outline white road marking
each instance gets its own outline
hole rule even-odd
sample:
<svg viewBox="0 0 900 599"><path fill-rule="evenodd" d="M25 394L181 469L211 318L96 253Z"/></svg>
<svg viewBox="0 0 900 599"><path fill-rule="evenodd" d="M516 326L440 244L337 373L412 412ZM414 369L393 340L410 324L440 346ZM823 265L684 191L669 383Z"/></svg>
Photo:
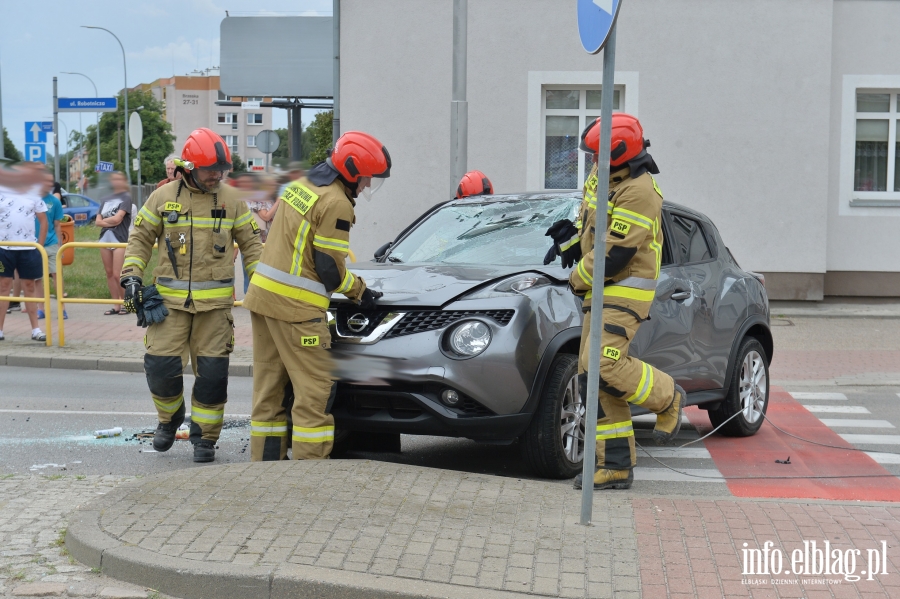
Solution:
<svg viewBox="0 0 900 599"><path fill-rule="evenodd" d="M856 414L868 414L872 413L866 408L861 406L836 406L814 405L803 405L807 410L814 413L833 413Z"/></svg>
<svg viewBox="0 0 900 599"><path fill-rule="evenodd" d="M866 434L839 434L846 441L853 444L873 444L896 445L900 445L900 435L888 435Z"/></svg>
<svg viewBox="0 0 900 599"><path fill-rule="evenodd" d="M897 428L893 424L885 420L842 419L820 419L823 424L832 428L838 427L849 428Z"/></svg>
<svg viewBox="0 0 900 599"><path fill-rule="evenodd" d="M635 480L650 481L691 482L703 482L724 483L725 480L717 469L678 469L688 474L682 474L665 468L656 468L634 467L634 474ZM698 476L689 476L689 474L699 475L705 477L716 477L714 478L702 478Z"/></svg>
<svg viewBox="0 0 900 599"><path fill-rule="evenodd" d="M847 400L846 395L842 393L824 392L794 392L792 391L788 393L795 399L798 400Z"/></svg>
<svg viewBox="0 0 900 599"><path fill-rule="evenodd" d="M879 452L864 452L876 462L880 464L900 464L900 454L885 453Z"/></svg>
<svg viewBox="0 0 900 599"><path fill-rule="evenodd" d="M638 449L637 454L638 458L642 457L647 458L647 454L644 450L645 448L651 456L659 459L668 458L703 459L712 459L708 450L702 447L671 448L665 447L646 447L643 449Z"/></svg>

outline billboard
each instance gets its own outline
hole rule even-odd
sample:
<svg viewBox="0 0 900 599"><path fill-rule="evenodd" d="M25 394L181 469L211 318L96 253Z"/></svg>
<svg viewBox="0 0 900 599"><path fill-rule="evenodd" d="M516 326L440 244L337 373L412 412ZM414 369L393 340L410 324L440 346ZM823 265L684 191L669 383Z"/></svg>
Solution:
<svg viewBox="0 0 900 599"><path fill-rule="evenodd" d="M230 96L261 96L272 97L333 98L333 40L332 17L298 16L278 16L274 17L226 17L220 24L220 91Z"/></svg>

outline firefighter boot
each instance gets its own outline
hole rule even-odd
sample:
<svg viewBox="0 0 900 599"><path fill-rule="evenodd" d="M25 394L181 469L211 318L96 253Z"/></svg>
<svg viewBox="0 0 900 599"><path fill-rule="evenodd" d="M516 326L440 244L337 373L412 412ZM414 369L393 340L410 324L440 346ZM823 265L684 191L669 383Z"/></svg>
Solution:
<svg viewBox="0 0 900 599"><path fill-rule="evenodd" d="M653 433L656 444L661 445L674 439L680 430L684 405L686 398L686 394L682 388L676 383L672 402L666 410L657 414L657 421Z"/></svg>
<svg viewBox="0 0 900 599"><path fill-rule="evenodd" d="M193 462L212 462L215 458L215 442L211 440L201 439L194 444Z"/></svg>
<svg viewBox="0 0 900 599"><path fill-rule="evenodd" d="M593 489L595 490L612 489L627 489L631 488L634 478L633 473L633 468L622 470L612 470L597 467L595 471ZM582 475L580 474L575 477L574 489L582 489Z"/></svg>
<svg viewBox="0 0 900 599"><path fill-rule="evenodd" d="M177 411L173 414L169 423L159 423L153 438L153 447L155 451L160 452L168 451L172 446L175 440L177 430L184 421L185 417L185 408L183 400Z"/></svg>

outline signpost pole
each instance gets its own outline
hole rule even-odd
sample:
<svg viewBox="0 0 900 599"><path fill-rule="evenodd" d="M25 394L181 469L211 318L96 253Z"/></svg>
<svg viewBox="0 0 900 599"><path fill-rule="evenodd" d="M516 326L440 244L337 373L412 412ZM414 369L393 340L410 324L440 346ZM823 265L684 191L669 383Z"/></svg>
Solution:
<svg viewBox="0 0 900 599"><path fill-rule="evenodd" d="M599 401L601 342L603 302L603 285L605 277L606 232L605 219L610 170L611 124L614 84L616 24L613 23L604 49L603 66L603 78L601 94L601 123L598 158L597 208L596 213L597 224L594 242L594 280L590 326L587 392L587 410L585 422L585 446L582 479L582 499L580 525L589 525L592 517L593 497L593 484L596 450L596 425ZM601 218L605 226L599 226Z"/></svg>
<svg viewBox="0 0 900 599"><path fill-rule="evenodd" d="M451 198L455 193L458 183L467 170L467 14L467 0L454 0L453 9L453 40L451 118Z"/></svg>
<svg viewBox="0 0 900 599"><path fill-rule="evenodd" d="M143 208L143 191L141 173L141 150L139 145L137 149L138 173L137 183L138 189L138 206Z"/></svg>
<svg viewBox="0 0 900 599"><path fill-rule="evenodd" d="M0 81L0 163L5 162L5 157L4 150L5 144L3 127L2 116L2 81ZM2 70L2 66L0 66L0 70Z"/></svg>
<svg viewBox="0 0 900 599"><path fill-rule="evenodd" d="M340 29L340 0L333 0L333 52L334 56L333 65L333 145L340 136ZM294 159L299 161L299 156Z"/></svg>
<svg viewBox="0 0 900 599"><path fill-rule="evenodd" d="M54 125L53 129L54 137L54 177L55 181L60 181L60 176L58 132L58 104L57 81L57 77L53 76L53 119Z"/></svg>

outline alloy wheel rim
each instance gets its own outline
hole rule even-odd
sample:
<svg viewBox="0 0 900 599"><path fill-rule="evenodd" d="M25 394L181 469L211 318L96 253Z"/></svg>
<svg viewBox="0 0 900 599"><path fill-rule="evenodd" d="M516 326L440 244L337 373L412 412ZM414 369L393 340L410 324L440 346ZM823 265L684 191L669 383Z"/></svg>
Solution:
<svg viewBox="0 0 900 599"><path fill-rule="evenodd" d="M747 353L741 365L740 380L740 401L744 419L749 423L755 423L761 418L764 412L767 398L767 378L765 364L762 357L756 350Z"/></svg>
<svg viewBox="0 0 900 599"><path fill-rule="evenodd" d="M577 376L573 375L565 387L560 416L560 424L562 448L567 459L574 464L582 461L584 453L585 425L586 410L584 400L580 395Z"/></svg>

